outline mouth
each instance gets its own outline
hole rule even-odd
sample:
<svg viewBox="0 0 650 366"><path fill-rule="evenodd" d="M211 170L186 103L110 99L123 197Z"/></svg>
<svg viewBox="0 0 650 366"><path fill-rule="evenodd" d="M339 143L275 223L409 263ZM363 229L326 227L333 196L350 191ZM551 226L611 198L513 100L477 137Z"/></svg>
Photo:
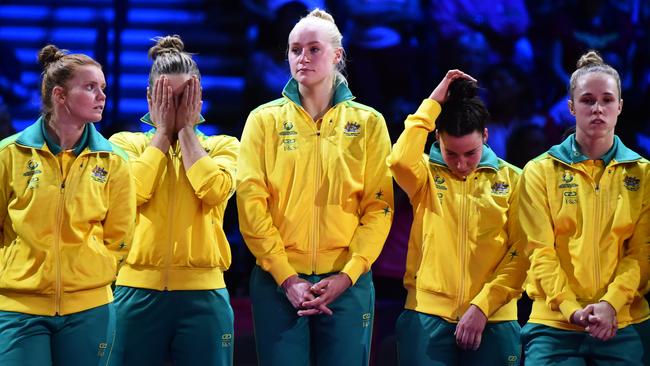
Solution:
<svg viewBox="0 0 650 366"><path fill-rule="evenodd" d="M102 112L104 108L104 106L97 106L93 108L93 109L97 111Z"/></svg>
<svg viewBox="0 0 650 366"><path fill-rule="evenodd" d="M605 124L605 122L601 119L595 119L591 121L591 124Z"/></svg>

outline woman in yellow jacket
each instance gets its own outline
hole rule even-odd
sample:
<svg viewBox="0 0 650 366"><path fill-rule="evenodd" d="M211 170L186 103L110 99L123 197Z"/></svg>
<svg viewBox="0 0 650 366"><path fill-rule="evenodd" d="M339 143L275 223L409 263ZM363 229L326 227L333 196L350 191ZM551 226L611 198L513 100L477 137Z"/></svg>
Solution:
<svg viewBox="0 0 650 366"><path fill-rule="evenodd" d="M392 181L385 161L390 149L390 142L383 116L373 109L355 102L344 78L340 73L344 63L341 35L331 16L317 8L296 24L289 36L288 57L292 77L285 87L282 98L261 106L250 113L243 132L238 171L237 199L241 232L258 265L252 271L250 288L258 356L261 365L308 365L311 358L319 365L355 365L368 364L375 295L369 268L379 254L389 231L392 215Z"/></svg>
<svg viewBox="0 0 650 366"><path fill-rule="evenodd" d="M49 44L39 51L39 60L43 67L41 91L42 115L36 122L22 131L0 142L0 289L0 364L4 366L70 365L107 365L115 337L115 316L111 286L117 271L117 261L126 254L125 241L131 233L135 207L135 195L126 155L98 133L93 124L101 119L106 100L104 75L99 64L88 56L81 54L69 54Z"/></svg>
<svg viewBox="0 0 650 366"><path fill-rule="evenodd" d="M569 109L576 119L576 131L563 142L526 165L522 177L520 221L526 235L531 264L527 292L534 302L529 322L522 331L526 362L531 365L640 365L644 352L641 338L633 324L643 323L650 315L647 302L639 291L647 282L647 249L650 230L650 163L626 147L615 134L615 126L622 107L620 79L615 69L605 63L596 52L591 51L580 57L577 70L571 75Z"/></svg>
<svg viewBox="0 0 650 366"><path fill-rule="evenodd" d="M460 70L450 70L428 99L424 100L415 114L408 116L402 133L387 160L397 182L409 196L415 214L410 235L404 284L408 291L405 307L396 324L399 360L401 365L518 365L521 356L516 302L521 293L527 265L516 223L517 190L520 170L502 160L485 144L489 134L485 124L489 117L488 111L476 94L478 89L475 80ZM433 130L436 134L436 140L427 156L422 154L428 135Z"/></svg>
<svg viewBox="0 0 650 366"><path fill-rule="evenodd" d="M202 102L198 68L190 53L185 53L182 40L177 36L160 37L148 53L153 60L147 92L149 111L141 120L155 127L147 133L121 132L110 138L128 153L136 186L138 210L132 249L119 274L115 291L118 320L118 353L122 353L115 365L157 366L164 364L166 354L170 353L174 365L226 366L232 364L233 350L233 313L223 275L231 263L230 247L222 227L226 205L235 188L235 170L239 144L236 138L225 136L205 136L196 125L204 121L200 114Z"/></svg>

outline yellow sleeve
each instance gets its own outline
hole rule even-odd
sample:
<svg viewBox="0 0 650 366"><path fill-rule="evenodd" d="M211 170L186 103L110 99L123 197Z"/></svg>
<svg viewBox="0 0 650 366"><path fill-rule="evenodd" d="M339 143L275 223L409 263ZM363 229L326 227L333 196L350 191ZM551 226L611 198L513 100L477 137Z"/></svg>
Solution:
<svg viewBox="0 0 650 366"><path fill-rule="evenodd" d="M116 258L118 266L122 263L128 253L132 240L136 214L136 198L134 181L131 176L129 163L118 156L113 156L111 175L109 182L109 207L103 222L103 241L107 248Z"/></svg>
<svg viewBox="0 0 650 366"><path fill-rule="evenodd" d="M122 132L111 136L109 140L124 150L129 155L129 163L131 167L131 173L135 182L137 202L138 206L150 200L159 184L166 169L167 159L166 155L157 148L148 146L142 150L142 146L133 141L134 134L127 132Z"/></svg>
<svg viewBox="0 0 650 366"><path fill-rule="evenodd" d="M272 275L278 285L282 284L287 278L297 273L290 264L284 248L284 243L277 228L274 224L268 206L270 194L267 184L265 167L264 128L262 121L258 119L256 114L250 114L247 120L242 134L240 151L237 168L237 189L236 196L240 229L242 235L248 247L257 260L261 267Z"/></svg>
<svg viewBox="0 0 650 366"><path fill-rule="evenodd" d="M11 226L11 222L8 219L8 200L11 188L9 183L10 179L8 173L4 157L10 154L4 154L0 149L0 176L2 179L2 184L0 187L0 248L10 244L10 239L4 235L5 233L5 224L9 227Z"/></svg>
<svg viewBox="0 0 650 366"><path fill-rule="evenodd" d="M554 246L555 242L553 222L550 211L545 180L538 162L532 161L525 167L521 178L519 220L526 237L526 250L529 256L531 281L544 291L547 305L554 311L561 311L568 323L572 314L582 308L569 284L568 279L560 263Z"/></svg>
<svg viewBox="0 0 650 366"><path fill-rule="evenodd" d="M425 99L421 104L416 113L408 116L405 122L405 128L387 159L387 163L395 179L399 185L408 195L411 200L426 182L428 173L428 169L426 165L422 163L422 155L426 142L428 134L435 129L435 121L441 111L441 105L432 99Z"/></svg>
<svg viewBox="0 0 650 366"><path fill-rule="evenodd" d="M609 284L606 292L600 300L605 301L612 305L618 313L623 306L632 302L638 291L642 293L647 292L648 282L648 262L650 259L648 251L648 246L650 246L650 187L647 186L650 182L650 169L644 180L644 192L640 215L636 221L633 234L624 244L624 251L623 256L620 260L615 272L612 282Z"/></svg>
<svg viewBox="0 0 650 366"><path fill-rule="evenodd" d="M519 199L519 185L517 184L518 178L517 173L512 173L516 176L511 181L513 185L507 216L507 230L509 247L504 257L499 264L492 278L484 285L482 289L471 302L473 304L479 307L484 314L489 317L497 310L513 299L519 297L523 291L523 284L526 278L526 272L529 267L529 261L525 251L525 239L518 221Z"/></svg>
<svg viewBox="0 0 650 366"><path fill-rule="evenodd" d="M349 259L341 271L349 276L353 285L361 275L369 270L371 265L378 257L382 249L391 226L394 209L392 179L389 169L386 163L386 159L390 152L390 139L383 116L378 115L377 119L366 124L368 132L365 140L367 157L364 172L364 187L359 209L360 215L360 222L351 240L349 248Z"/></svg>
<svg viewBox="0 0 650 366"><path fill-rule="evenodd" d="M225 201L234 193L237 162L237 157L239 153L239 142L236 138L224 136L221 142L210 151L208 156L205 156L195 162L187 172L188 179L195 192L196 196L206 204L211 206L215 206Z"/></svg>

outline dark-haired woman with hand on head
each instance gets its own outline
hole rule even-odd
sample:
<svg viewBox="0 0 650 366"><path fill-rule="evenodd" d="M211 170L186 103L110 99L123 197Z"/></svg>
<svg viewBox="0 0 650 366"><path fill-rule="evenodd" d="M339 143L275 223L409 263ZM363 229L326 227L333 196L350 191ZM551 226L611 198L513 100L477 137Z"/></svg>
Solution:
<svg viewBox="0 0 650 366"><path fill-rule="evenodd" d="M222 227L225 208L235 189L235 172L239 143L237 139L229 136L206 136L200 130L202 101L199 69L191 54L184 51L184 44L177 35L156 38L156 43L148 52L153 61L147 92L149 112L141 120L154 127L146 133L121 132L111 137L111 141L122 147L129 155L136 188L138 209L132 249L119 274L115 291L118 320L118 365L157 366L164 364L166 355L170 354L174 365L224 366L233 364L233 314L223 275L231 263L230 247Z"/></svg>
<svg viewBox="0 0 650 366"><path fill-rule="evenodd" d="M450 70L428 98L423 101L416 113L408 116L404 129L387 160L396 181L409 196L414 212L409 242L404 283L408 293L404 311L397 320L396 329L400 365L518 365L520 358L519 326L517 322L517 298L521 295L528 262L523 252L523 243L516 220L518 182L520 170L497 157L487 144L488 131L485 125L489 117L486 107L476 95L478 88L473 78L459 70ZM422 155L429 134L435 130L436 139L428 155Z"/></svg>
<svg viewBox="0 0 650 366"><path fill-rule="evenodd" d="M126 254L126 245L132 232L135 210L135 189L131 179L126 154L99 134L92 123L101 120L106 100L104 92L105 80L100 64L85 54L69 54L53 45L49 45L40 50L38 58L43 67L41 89L42 115L37 121L22 131L0 142L0 293L0 364L4 366L79 365L106 365L110 358L115 338L115 314L111 284L115 278L118 260Z"/></svg>
<svg viewBox="0 0 650 366"><path fill-rule="evenodd" d="M570 81L568 107L576 122L576 132L525 166L521 180L520 221L526 235L531 267L526 289L533 302L531 315L522 332L526 363L532 365L642 365L642 358L647 358L642 345L649 337L638 336L650 315L643 293L648 287L648 240L650 236L650 163L635 152L627 148L615 134L615 127L623 105L620 80L617 71L605 63L596 52L590 51L581 57Z"/></svg>

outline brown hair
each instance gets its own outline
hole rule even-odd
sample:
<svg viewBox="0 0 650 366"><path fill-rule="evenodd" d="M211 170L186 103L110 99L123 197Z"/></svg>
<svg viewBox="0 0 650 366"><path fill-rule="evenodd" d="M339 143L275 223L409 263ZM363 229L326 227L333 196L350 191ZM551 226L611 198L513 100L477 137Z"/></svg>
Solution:
<svg viewBox="0 0 650 366"><path fill-rule="evenodd" d="M50 44L42 48L38 54L38 60L42 67L41 98L41 112L47 122L50 120L53 111L52 94L53 88L57 86L65 87L65 83L73 77L76 69L81 66L89 65L98 66L101 70L101 65L96 61L90 57L84 54L69 54L67 50L62 50L54 45Z"/></svg>
<svg viewBox="0 0 650 366"><path fill-rule="evenodd" d="M191 54L184 51L184 44L179 35L169 35L162 37L157 37L153 39L157 43L148 50L148 55L153 61L149 76L149 88L153 87L154 82L161 74L185 74L196 75L200 80L200 73L198 67Z"/></svg>
<svg viewBox="0 0 650 366"><path fill-rule="evenodd" d="M614 68L604 62L601 56L595 50L591 50L581 56L577 63L577 68L570 77L569 94L570 98L573 102L573 95L578 79L587 74L599 72L612 76L616 82L618 90L618 99L620 100L622 96L621 83L619 74Z"/></svg>

